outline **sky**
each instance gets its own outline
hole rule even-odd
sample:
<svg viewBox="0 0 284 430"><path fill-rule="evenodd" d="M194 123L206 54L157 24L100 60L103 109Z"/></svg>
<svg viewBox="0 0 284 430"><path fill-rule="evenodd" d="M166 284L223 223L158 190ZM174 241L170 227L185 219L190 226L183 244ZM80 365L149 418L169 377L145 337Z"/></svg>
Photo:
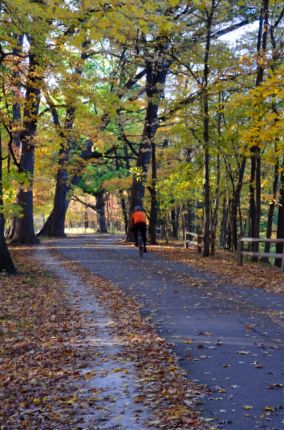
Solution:
<svg viewBox="0 0 284 430"><path fill-rule="evenodd" d="M249 24L230 33L222 36L218 39L226 42L231 46L235 46L239 39L246 33L257 29L259 24L258 21L254 21L256 22Z"/></svg>

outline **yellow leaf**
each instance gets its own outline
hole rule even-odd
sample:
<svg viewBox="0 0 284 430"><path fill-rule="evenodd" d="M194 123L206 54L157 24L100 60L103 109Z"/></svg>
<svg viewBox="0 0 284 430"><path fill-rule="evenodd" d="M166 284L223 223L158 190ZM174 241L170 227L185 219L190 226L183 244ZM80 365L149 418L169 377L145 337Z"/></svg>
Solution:
<svg viewBox="0 0 284 430"><path fill-rule="evenodd" d="M252 410L253 408L253 406L246 405L242 407L244 408L242 409L248 410Z"/></svg>

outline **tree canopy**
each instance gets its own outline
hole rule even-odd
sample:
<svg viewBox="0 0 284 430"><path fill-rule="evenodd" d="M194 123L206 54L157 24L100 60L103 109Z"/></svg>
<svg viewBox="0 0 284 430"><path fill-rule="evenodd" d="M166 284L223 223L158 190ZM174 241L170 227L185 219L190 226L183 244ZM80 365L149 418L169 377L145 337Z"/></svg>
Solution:
<svg viewBox="0 0 284 430"><path fill-rule="evenodd" d="M186 230L202 233L204 240L204 257L214 252L216 245L235 251L239 235L284 237L283 52L284 6L281 0L263 0L244 2L240 0L200 0L196 1L168 0L82 1L3 0L0 7L1 28L0 33L1 84L0 115L1 126L0 227L0 270L15 271L7 250L5 236L15 243L38 243L37 234L61 237L65 235L66 215L72 196L83 197L87 194L96 201L96 210L103 213L107 199L114 199L120 206L117 217L124 220L121 229L127 229L128 218L135 205L142 204L149 218L150 241L156 243L156 227L160 226L175 236Z"/></svg>

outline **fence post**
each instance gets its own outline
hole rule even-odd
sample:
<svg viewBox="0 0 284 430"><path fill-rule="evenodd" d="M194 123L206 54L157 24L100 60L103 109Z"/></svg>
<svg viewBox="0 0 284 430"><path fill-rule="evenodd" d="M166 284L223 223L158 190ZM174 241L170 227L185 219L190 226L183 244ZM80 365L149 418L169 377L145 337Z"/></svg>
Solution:
<svg viewBox="0 0 284 430"><path fill-rule="evenodd" d="M188 233L186 230L185 233L184 246L186 249L189 248L189 243L188 245L187 238Z"/></svg>
<svg viewBox="0 0 284 430"><path fill-rule="evenodd" d="M202 244L203 236L201 231L198 232L197 245L198 249L198 253L201 253L202 251Z"/></svg>
<svg viewBox="0 0 284 430"><path fill-rule="evenodd" d="M243 257L242 253L243 249L243 244L242 239L243 238L239 237L237 253L238 265L241 266L243 265Z"/></svg>

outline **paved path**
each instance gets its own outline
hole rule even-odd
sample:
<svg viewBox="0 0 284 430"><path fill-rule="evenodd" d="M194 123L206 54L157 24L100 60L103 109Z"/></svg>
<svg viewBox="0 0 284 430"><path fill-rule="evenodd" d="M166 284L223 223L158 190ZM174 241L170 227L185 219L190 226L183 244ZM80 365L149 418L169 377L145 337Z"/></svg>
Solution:
<svg viewBox="0 0 284 430"><path fill-rule="evenodd" d="M141 403L137 404L134 400L140 393L137 385L139 377L133 363L124 359L123 352L123 347L117 337L114 329L115 325L109 314L109 309L99 302L93 288L81 282L80 277L69 271L67 265L62 267L62 260L58 259L44 247L37 247L34 254L44 267L62 279L65 283L69 305L79 311L81 316L81 330L84 334L81 339L76 341L76 345L84 344L88 349L91 357L85 365L77 368L80 378L73 381L78 403L82 406L77 408L78 421L76 429L109 430L151 430L153 426L147 425L151 416L149 408Z"/></svg>
<svg viewBox="0 0 284 430"><path fill-rule="evenodd" d="M75 260L93 272L113 282L129 294L135 297L141 306L141 312L146 316L150 316L160 334L167 339L180 359L180 365L187 370L190 378L208 386L210 392L204 398L200 407L205 417L214 419L218 428L232 430L250 430L254 429L279 430L284 429L284 332L281 318L284 314L284 297L268 294L260 290L222 284L213 276L191 267L182 264L169 262L158 256L151 253L146 254L144 259L139 259L135 248L115 244L115 238L110 236L78 236L55 242L64 256ZM271 310L275 311L276 317L272 322ZM186 276L190 277L188 284L184 282ZM198 281L193 283L192 277Z"/></svg>

